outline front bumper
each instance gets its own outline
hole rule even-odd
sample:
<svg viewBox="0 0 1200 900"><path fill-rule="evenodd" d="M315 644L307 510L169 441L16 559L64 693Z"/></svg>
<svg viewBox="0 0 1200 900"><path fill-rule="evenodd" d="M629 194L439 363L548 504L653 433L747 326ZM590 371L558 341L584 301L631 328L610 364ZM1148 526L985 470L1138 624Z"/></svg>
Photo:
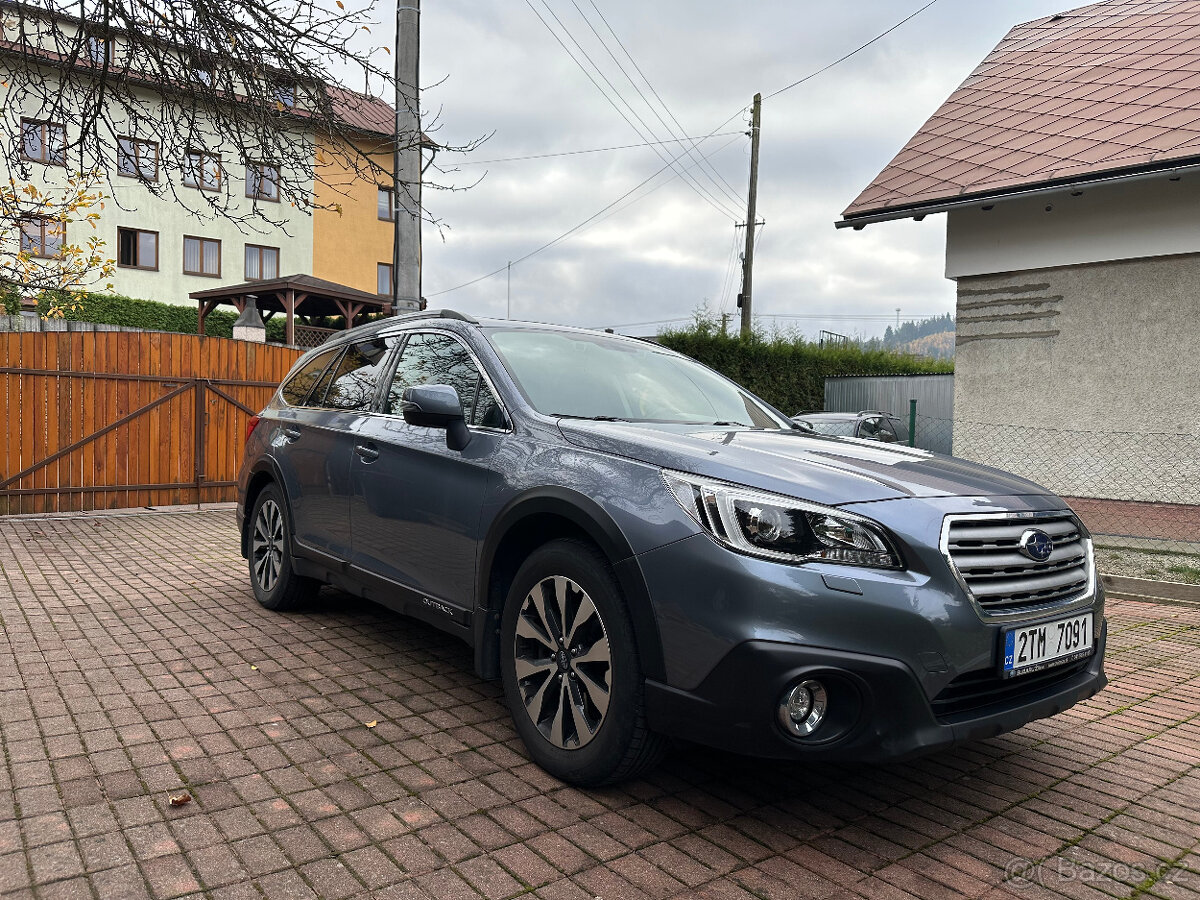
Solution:
<svg viewBox="0 0 1200 900"><path fill-rule="evenodd" d="M1081 663L1069 664L1023 682L1020 677L1003 681L997 678L994 691L986 673L971 682L971 700L939 704L937 696L931 703L911 669L900 661L883 657L760 640L747 641L734 648L694 690L683 690L652 681L646 683L647 724L658 732L734 752L758 757L854 760L877 762L897 760L1008 732L1037 719L1052 716L1099 692L1107 683L1103 668L1107 624L1103 626L1093 654ZM826 721L808 737L798 739L786 733L777 721L778 704L785 690L808 677L823 682L830 697Z"/></svg>

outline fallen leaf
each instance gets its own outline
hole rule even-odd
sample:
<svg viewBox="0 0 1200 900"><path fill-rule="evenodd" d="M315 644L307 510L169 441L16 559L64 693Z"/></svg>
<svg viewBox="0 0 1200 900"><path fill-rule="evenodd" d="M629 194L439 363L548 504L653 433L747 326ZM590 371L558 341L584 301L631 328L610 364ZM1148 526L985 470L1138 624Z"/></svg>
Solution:
<svg viewBox="0 0 1200 900"><path fill-rule="evenodd" d="M376 727L378 723L377 720L372 720L372 721L364 723L367 728L372 728Z"/></svg>
<svg viewBox="0 0 1200 900"><path fill-rule="evenodd" d="M258 670L258 668L256 665L252 665L250 666L251 670Z"/></svg>
<svg viewBox="0 0 1200 900"><path fill-rule="evenodd" d="M175 807L182 806L190 802L193 798L186 790L180 794L168 797L170 805Z"/></svg>

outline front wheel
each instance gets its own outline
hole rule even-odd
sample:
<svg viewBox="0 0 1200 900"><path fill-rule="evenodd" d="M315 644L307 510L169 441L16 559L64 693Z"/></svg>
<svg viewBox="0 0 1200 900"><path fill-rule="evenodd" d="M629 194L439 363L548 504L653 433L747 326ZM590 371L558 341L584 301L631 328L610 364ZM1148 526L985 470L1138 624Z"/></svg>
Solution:
<svg viewBox="0 0 1200 900"><path fill-rule="evenodd" d="M501 622L501 659L504 690L515 725L534 761L561 780L588 787L629 779L653 766L661 756L664 741L646 728L643 707L643 685L633 629L619 587L606 560L592 545L566 539L550 542L534 552L519 569L507 597Z"/></svg>
<svg viewBox="0 0 1200 900"><path fill-rule="evenodd" d="M293 569L289 525L282 493L275 484L270 484L260 492L254 503L250 527L249 566L252 587L257 600L263 607L278 611L295 609L314 597L321 585L319 581L298 575Z"/></svg>

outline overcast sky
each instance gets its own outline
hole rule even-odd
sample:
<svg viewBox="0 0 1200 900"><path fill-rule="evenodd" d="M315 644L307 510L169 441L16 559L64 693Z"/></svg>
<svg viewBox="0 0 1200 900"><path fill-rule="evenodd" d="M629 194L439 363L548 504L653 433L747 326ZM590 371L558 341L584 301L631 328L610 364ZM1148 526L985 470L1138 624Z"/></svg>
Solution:
<svg viewBox="0 0 1200 900"><path fill-rule="evenodd" d="M655 104L677 136L746 131L751 96L775 92L862 44L917 9L924 0L857 0L853 4L790 0L736 3L709 0L443 0L423 3L422 64L426 120L440 112L435 139L446 146L495 133L471 155L439 153L436 164L459 171L426 173L431 183L475 187L459 192L426 189L426 206L445 226L425 228L424 292L432 305L503 318L507 309L505 272L458 290L440 293L517 260L597 213L665 166L652 147L480 165L485 160L612 147L672 137L608 54L616 56L652 104L654 98L599 16L601 12L683 131ZM765 224L756 248L755 313L830 315L829 320L781 319L813 336L819 328L868 336L881 333L887 322L845 316L926 316L953 310L953 284L944 279L945 216L878 224L859 231L833 229L834 220L1014 24L1070 8L1060 0L942 0L849 61L763 103L758 212ZM667 171L630 197L639 199L511 268L512 317L602 327L687 317L701 301L733 313L739 279L734 222L744 220L750 140L739 133L701 143L713 170L690 170L712 203ZM534 8L586 66L576 40L648 126L639 137L550 33ZM620 328L627 333L654 334L657 324ZM682 147L668 143L663 149L671 159ZM601 46L589 23L607 40Z"/></svg>

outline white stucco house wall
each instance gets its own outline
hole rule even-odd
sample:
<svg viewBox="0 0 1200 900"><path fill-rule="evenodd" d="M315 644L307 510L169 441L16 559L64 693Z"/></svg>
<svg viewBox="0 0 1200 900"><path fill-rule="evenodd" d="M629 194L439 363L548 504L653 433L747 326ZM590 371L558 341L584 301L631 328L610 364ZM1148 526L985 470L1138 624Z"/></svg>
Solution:
<svg viewBox="0 0 1200 900"><path fill-rule="evenodd" d="M1025 474L1066 496L1175 504L1200 504L1200 3L1195 0L1108 1L1016 26L849 207L837 225L859 229L878 222L947 213L946 276L957 283L954 453Z"/></svg>
<svg viewBox="0 0 1200 900"><path fill-rule="evenodd" d="M378 214L379 185L350 169L341 155L320 149L333 138L304 128L302 115L294 117L294 169L280 169L281 162L220 139L205 111L214 107L190 100L211 91L212 81L182 47L167 47L179 56L179 91L165 95L136 86L136 53L128 34L114 33L107 45L109 63L121 84L129 83L137 101L109 101L106 121L97 127L109 152L102 159L84 158L76 143L80 128L79 97L59 88L63 48L81 45L99 57L80 58L73 71L76 78L104 61L104 42L88 34L86 24L63 11L51 17L43 8L15 3L0 23L0 137L9 152L0 155L0 178L60 196L71 172L96 169L106 174L99 186L105 200L87 210L99 216L92 224L76 220L66 225L65 243L83 245L92 234L104 241L102 255L117 260L111 290L130 297L195 307L191 292L294 275L313 275L377 294L377 263L392 260L393 225ZM337 86L327 86L345 126L342 143L351 137L372 148L391 147L395 118L391 105ZM45 82L36 90L16 91L12 85L37 80L18 76L15 66L31 67ZM187 135L169 131L163 123L189 123ZM344 186L340 193L313 178L317 170L328 183ZM288 183L298 199L292 204L279 187ZM420 240L416 229L403 232L410 243ZM362 240L336 241L348 232ZM131 107L138 122L127 120ZM418 259L415 246L406 255ZM326 210L336 203L337 215Z"/></svg>

